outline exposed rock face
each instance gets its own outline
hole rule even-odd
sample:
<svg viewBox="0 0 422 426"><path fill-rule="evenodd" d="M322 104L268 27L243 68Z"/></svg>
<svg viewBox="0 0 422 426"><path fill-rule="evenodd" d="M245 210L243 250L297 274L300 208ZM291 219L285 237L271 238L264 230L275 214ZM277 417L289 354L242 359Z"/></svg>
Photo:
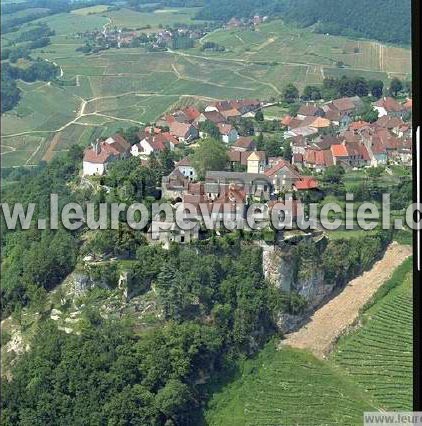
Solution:
<svg viewBox="0 0 422 426"><path fill-rule="evenodd" d="M288 293L294 292L303 297L307 303L307 307L306 311L299 315L293 315L286 313L281 314L277 322L281 332L288 332L298 327L310 313L332 294L335 286L326 284L324 278L324 274L317 259L314 255L315 251L320 252L324 250L326 241L324 237L316 240L307 237L310 247L309 254L305 253L298 259L295 250L296 246L285 242L280 242L274 245L260 244L263 250L263 269L264 275L271 283L282 291Z"/></svg>
<svg viewBox="0 0 422 426"><path fill-rule="evenodd" d="M79 296L83 294L87 291L92 288L92 282L87 274L81 272L73 273L73 291L75 295L75 296Z"/></svg>

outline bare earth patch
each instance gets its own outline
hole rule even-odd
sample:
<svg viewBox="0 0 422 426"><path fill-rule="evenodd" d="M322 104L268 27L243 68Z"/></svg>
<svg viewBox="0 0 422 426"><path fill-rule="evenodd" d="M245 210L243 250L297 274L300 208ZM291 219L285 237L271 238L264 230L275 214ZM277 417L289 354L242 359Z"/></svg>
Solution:
<svg viewBox="0 0 422 426"><path fill-rule="evenodd" d="M314 313L307 324L297 331L286 335L286 338L280 343L293 347L310 350L317 358L325 358L332 348L337 339L351 326L355 323L359 315L359 311L385 281L389 279L396 268L413 253L411 246L400 245L395 242L389 246L381 260L374 264L372 269L348 283L342 292Z"/></svg>

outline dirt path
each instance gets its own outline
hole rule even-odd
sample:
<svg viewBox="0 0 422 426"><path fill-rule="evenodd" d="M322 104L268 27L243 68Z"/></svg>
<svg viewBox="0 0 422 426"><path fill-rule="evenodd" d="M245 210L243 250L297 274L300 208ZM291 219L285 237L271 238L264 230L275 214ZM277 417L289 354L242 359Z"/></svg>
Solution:
<svg viewBox="0 0 422 426"><path fill-rule="evenodd" d="M287 345L298 348L310 350L317 358L325 358L340 335L350 326L354 324L359 315L359 311L378 289L391 275L396 268L413 253L411 247L392 243L388 248L383 258L375 264L371 270L356 278L349 283L339 295L331 300L315 312L308 323L296 332L288 334L282 342L282 346Z"/></svg>
<svg viewBox="0 0 422 426"><path fill-rule="evenodd" d="M44 161L50 161L52 158L53 157L55 148L56 148L60 141L61 137L61 133L59 132L54 135L54 136L48 147L48 148L44 155L42 159Z"/></svg>

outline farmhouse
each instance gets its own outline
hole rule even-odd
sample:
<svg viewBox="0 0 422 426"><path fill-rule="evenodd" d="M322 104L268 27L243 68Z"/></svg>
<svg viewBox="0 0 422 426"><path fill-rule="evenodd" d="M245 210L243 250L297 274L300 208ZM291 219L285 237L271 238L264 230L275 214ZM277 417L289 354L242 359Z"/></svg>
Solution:
<svg viewBox="0 0 422 426"><path fill-rule="evenodd" d="M297 117L299 120L303 120L307 117L314 117L318 116L322 117L326 114L325 113L321 108L311 104L303 104L299 109L297 113Z"/></svg>
<svg viewBox="0 0 422 426"><path fill-rule="evenodd" d="M273 189L273 186L270 179L263 174L236 172L210 171L206 173L205 184L205 192L209 198L214 199L218 198L225 188L231 184L238 184L245 192L246 196L250 196L256 199L269 200Z"/></svg>
<svg viewBox="0 0 422 426"><path fill-rule="evenodd" d="M164 133L148 134L138 143L132 146L131 150L131 154L136 157L140 156L147 157L154 153L158 153L164 151L166 148L172 150L179 144L179 141L175 138L168 132L162 132Z"/></svg>

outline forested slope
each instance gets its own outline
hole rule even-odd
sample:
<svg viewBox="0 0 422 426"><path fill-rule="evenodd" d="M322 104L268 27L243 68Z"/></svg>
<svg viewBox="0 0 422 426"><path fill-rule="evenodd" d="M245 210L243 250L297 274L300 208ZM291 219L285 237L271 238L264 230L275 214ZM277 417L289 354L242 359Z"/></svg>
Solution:
<svg viewBox="0 0 422 426"><path fill-rule="evenodd" d="M310 26L316 24L316 31L338 35L357 36L377 39L386 42L405 44L410 44L411 18L411 0L400 1L396 0L322 0L318 1L312 0L273 0L247 1L237 0L227 2L223 0L208 0L205 7L198 13L198 18L221 20L226 22L232 17L250 17L256 14L265 15L272 17L279 16L289 21L294 22L302 26Z"/></svg>

